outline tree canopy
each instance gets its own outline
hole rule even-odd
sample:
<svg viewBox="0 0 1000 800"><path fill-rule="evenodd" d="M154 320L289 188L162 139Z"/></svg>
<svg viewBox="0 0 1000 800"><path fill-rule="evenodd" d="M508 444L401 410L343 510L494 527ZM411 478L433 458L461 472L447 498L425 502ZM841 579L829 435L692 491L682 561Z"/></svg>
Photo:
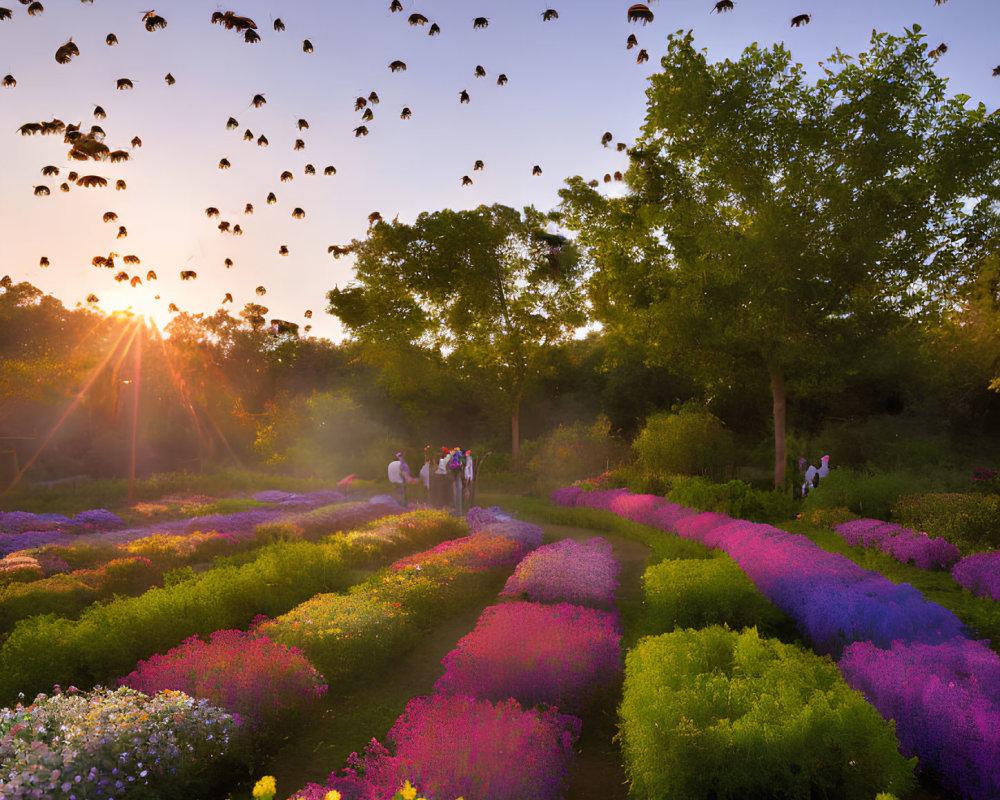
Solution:
<svg viewBox="0 0 1000 800"><path fill-rule="evenodd" d="M871 49L854 58L838 51L821 67L824 76L813 82L784 46L746 48L739 60L711 63L694 46L691 32L671 35L660 73L651 76L645 125L631 153L627 195L606 199L577 177L562 191L566 224L580 232L578 242L597 263L590 287L595 308L609 335L627 347L641 348L649 362L687 365L704 385L739 380L751 371L769 376L773 405L776 486L785 480L785 404L788 391L807 391L810 382L836 380L860 339L947 307L997 241L1000 174L1000 117L981 106L967 109L968 96L946 97L946 81L937 76L918 25L900 37L873 33Z"/></svg>
<svg viewBox="0 0 1000 800"><path fill-rule="evenodd" d="M413 224L378 222L365 240L351 243L356 253L356 278L346 289L334 288L328 295L330 312L338 316L348 331L384 361L401 369L413 356L412 348L445 356L448 366L463 378L463 389L503 407L511 417L512 455L516 461L519 436L519 409L526 387L545 348L568 338L586 319L580 282L581 264L573 247L561 236L546 229L554 220L530 207L521 211L498 204L463 211L446 210L420 214Z"/></svg>

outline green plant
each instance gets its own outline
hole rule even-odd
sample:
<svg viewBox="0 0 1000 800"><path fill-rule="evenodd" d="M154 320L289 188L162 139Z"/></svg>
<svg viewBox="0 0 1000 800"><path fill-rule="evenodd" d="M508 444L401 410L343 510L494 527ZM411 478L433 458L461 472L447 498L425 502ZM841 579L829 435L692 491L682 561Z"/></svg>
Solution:
<svg viewBox="0 0 1000 800"><path fill-rule="evenodd" d="M811 491L801 504L802 513L808 514L820 509L843 508L861 516L885 520L891 519L893 509L898 505L900 497L913 492L915 477L905 472L857 471L847 469L834 469L821 481L819 486Z"/></svg>
<svg viewBox="0 0 1000 800"><path fill-rule="evenodd" d="M695 404L686 404L670 412L660 412L648 418L645 426L632 444L640 467L647 472L655 474L675 474L702 475L720 478L731 469L735 453L734 438L721 421L707 410Z"/></svg>
<svg viewBox="0 0 1000 800"><path fill-rule="evenodd" d="M788 494L778 491L757 489L742 481L732 480L726 483L715 483L703 477L676 477L667 499L688 507L706 511L716 511L727 514L732 517L759 522L778 522L789 518L793 515L795 507L792 499Z"/></svg>
<svg viewBox="0 0 1000 800"><path fill-rule="evenodd" d="M714 626L700 630L681 630L642 640L627 656L619 735L632 797L680 800L735 800L750 797L778 797L804 800L815 797L867 800L887 788L902 795L912 786L915 760L907 761L899 754L893 729L860 694L850 689L833 663L799 647L760 637L754 628L738 633Z"/></svg>
<svg viewBox="0 0 1000 800"><path fill-rule="evenodd" d="M997 549L1000 545L1000 494L977 493L938 493L919 495L906 495L899 498L894 510L895 516L901 524L923 531L932 536L940 536L956 546L965 555Z"/></svg>
<svg viewBox="0 0 1000 800"><path fill-rule="evenodd" d="M794 638L794 626L783 613L766 600L736 563L725 553L715 551L712 558L700 559L666 560L647 568L642 578L645 598L640 626L643 634L660 634L682 628L697 628L724 624L733 629L755 626L769 635L780 635L784 638Z"/></svg>
<svg viewBox="0 0 1000 800"><path fill-rule="evenodd" d="M607 470L609 465L618 463L625 456L625 445L611 435L611 425L606 417L602 416L590 424L576 422L568 426L561 425L540 439L534 455L528 463L528 467L536 476L536 487L543 492Z"/></svg>
<svg viewBox="0 0 1000 800"><path fill-rule="evenodd" d="M303 538L303 529L291 523L285 522L278 522L259 525L255 527L255 540L258 545L263 546L280 541L290 542L299 541Z"/></svg>

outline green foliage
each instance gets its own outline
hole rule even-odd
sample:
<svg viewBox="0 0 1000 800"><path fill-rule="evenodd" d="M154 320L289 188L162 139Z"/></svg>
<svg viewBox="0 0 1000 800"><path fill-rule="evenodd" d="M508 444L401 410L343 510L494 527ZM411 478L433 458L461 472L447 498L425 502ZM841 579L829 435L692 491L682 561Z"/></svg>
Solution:
<svg viewBox="0 0 1000 800"><path fill-rule="evenodd" d="M98 598L98 590L74 575L62 574L29 583L13 583L0 590L0 633L11 631L18 621L34 615L49 614L67 617L75 617L85 608Z"/></svg>
<svg viewBox="0 0 1000 800"><path fill-rule="evenodd" d="M720 420L706 409L690 404L671 412L662 412L651 416L633 444L639 466L648 473L667 474L704 475L720 478L731 468L735 451L733 437Z"/></svg>
<svg viewBox="0 0 1000 800"><path fill-rule="evenodd" d="M786 398L805 399L830 392L830 385L850 373L862 343L912 324L916 317L952 305L955 288L968 281L995 244L986 232L996 226L999 164L992 149L1000 137L1000 116L968 105L966 96L949 97L917 25L900 36L873 32L870 49L853 58L837 50L816 80L783 45L747 47L738 58L710 61L689 30L670 35L660 71L651 75L645 126L632 149L626 197L607 197L576 176L561 194L568 227L581 232L577 242L596 263L589 294L607 335L623 350L638 350L649 361L690 374L711 396L732 386L771 386L774 411L776 483L783 483Z"/></svg>
<svg viewBox="0 0 1000 800"><path fill-rule="evenodd" d="M890 789L903 795L913 784L914 759L908 762L899 755L893 729L863 697L849 688L833 663L801 648L758 636L754 628L738 633L714 626L700 630L681 630L642 640L627 656L623 699L620 708L620 737L632 798L670 798L674 800L741 800L747 797L778 797L801 800L817 797L869 800L879 791Z"/></svg>
<svg viewBox="0 0 1000 800"><path fill-rule="evenodd" d="M602 416L589 425L579 421L569 426L561 425L541 439L533 456L528 463L528 467L536 476L536 487L542 494L585 477L603 472L620 461L625 454L624 445L612 436L608 419Z"/></svg>
<svg viewBox="0 0 1000 800"><path fill-rule="evenodd" d="M905 495L899 498L893 509L895 518L902 524L937 537L942 537L959 548L963 555L989 551L1000 548L1000 495L975 493L934 493L921 495Z"/></svg>
<svg viewBox="0 0 1000 800"><path fill-rule="evenodd" d="M321 545L302 543L277 543L261 550L253 561L241 567L221 566L165 588L154 588L137 597L119 598L104 605L91 605L75 621L40 615L19 622L0 650L0 702L12 700L20 691L29 694L48 689L55 683L85 687L106 683L132 670L137 661L168 650L193 634L207 635L224 628L245 628L256 614L279 615L315 593L343 587L348 573L338 544Z"/></svg>
<svg viewBox="0 0 1000 800"><path fill-rule="evenodd" d="M164 588L169 589L187 581L195 580L196 574L191 566L185 566L163 573L163 580Z"/></svg>
<svg viewBox="0 0 1000 800"><path fill-rule="evenodd" d="M767 635L794 638L794 626L783 613L766 600L736 563L726 554L716 551L710 559L666 560L647 568L642 578L645 598L640 624L642 634L660 634L680 628L700 628L712 625L725 625L733 630L753 626Z"/></svg>
<svg viewBox="0 0 1000 800"><path fill-rule="evenodd" d="M101 598L111 598L117 595L137 595L162 582L162 568L144 557L126 557L111 560L102 566L98 572L98 591Z"/></svg>
<svg viewBox="0 0 1000 800"><path fill-rule="evenodd" d="M627 488L632 492L638 494L651 494L663 497L667 496L673 487L676 476L658 473L651 473L635 465L627 465L611 471L604 478L600 487L605 489L620 488Z"/></svg>
<svg viewBox="0 0 1000 800"><path fill-rule="evenodd" d="M724 483L714 483L704 478L690 477L676 477L673 482L673 487L667 496L668 500L698 510L722 512L734 518L771 523L788 519L794 515L795 505L790 495L781 491L757 489L742 481L734 480Z"/></svg>
<svg viewBox="0 0 1000 800"><path fill-rule="evenodd" d="M913 477L907 473L874 471L856 471L848 469L833 469L804 500L801 507L803 513L809 514L820 509L845 508L860 516L886 520L891 519L893 510L898 504L901 496L913 491Z"/></svg>
<svg viewBox="0 0 1000 800"><path fill-rule="evenodd" d="M447 363L500 412L509 414L515 428L525 390L552 344L566 340L585 319L580 282L582 267L574 246L564 238L544 230L553 219L529 207L522 211L498 204L468 210L421 213L411 226L397 221L374 224L366 240L351 242L356 254L356 278L348 287L328 292L329 309L366 348L369 356L393 376L406 376L408 365L430 355L448 351ZM513 436L512 458L517 461L518 433Z"/></svg>
<svg viewBox="0 0 1000 800"><path fill-rule="evenodd" d="M303 529L289 522L278 522L274 523L262 524L255 527L255 541L260 546L265 546L279 541L286 542L300 541L303 537Z"/></svg>

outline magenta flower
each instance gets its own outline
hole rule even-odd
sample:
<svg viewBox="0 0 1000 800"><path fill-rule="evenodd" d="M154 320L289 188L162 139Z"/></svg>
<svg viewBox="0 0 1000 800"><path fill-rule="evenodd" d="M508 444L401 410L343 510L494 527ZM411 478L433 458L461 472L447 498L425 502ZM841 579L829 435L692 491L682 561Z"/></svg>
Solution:
<svg viewBox="0 0 1000 800"><path fill-rule="evenodd" d="M446 673L435 683L435 691L444 694L459 694L498 702L512 697L525 705L546 703L572 713L584 709L595 691L613 681L621 672L620 627L617 615L563 603L548 606L529 602L510 602L485 609L473 631L459 641L458 646L442 660Z"/></svg>

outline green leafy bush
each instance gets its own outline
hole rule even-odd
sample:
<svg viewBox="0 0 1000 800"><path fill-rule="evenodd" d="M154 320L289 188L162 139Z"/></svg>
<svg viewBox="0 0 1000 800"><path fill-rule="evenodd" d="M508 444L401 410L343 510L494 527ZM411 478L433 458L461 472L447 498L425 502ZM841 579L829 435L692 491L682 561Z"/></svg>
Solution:
<svg viewBox="0 0 1000 800"><path fill-rule="evenodd" d="M701 475L721 478L732 466L735 454L734 437L719 419L705 409L693 404L688 404L670 412L661 412L648 418L645 426L632 444L640 468L651 474L676 474Z"/></svg>
<svg viewBox="0 0 1000 800"><path fill-rule="evenodd" d="M942 493L938 494L908 495L899 498L895 508L895 517L903 525L925 532L934 537L942 537L959 548L964 556L1000 548L1000 495L976 493Z"/></svg>
<svg viewBox="0 0 1000 800"><path fill-rule="evenodd" d="M77 576L71 575L56 575L51 577L30 583L13 583L0 590L0 634L12 630L18 621L34 615L45 614L74 617L98 598L97 588L86 583Z"/></svg>
<svg viewBox="0 0 1000 800"><path fill-rule="evenodd" d="M529 469L535 473L538 489L543 492L604 471L624 458L626 451L624 444L611 435L611 427L608 419L602 416L589 425L579 421L569 426L560 425L540 440L535 453L528 463Z"/></svg>
<svg viewBox="0 0 1000 800"><path fill-rule="evenodd" d="M259 525L254 528L256 544L263 546L280 541L290 542L302 540L303 534L303 529L291 523L285 522L278 522Z"/></svg>
<svg viewBox="0 0 1000 800"><path fill-rule="evenodd" d="M739 566L726 554L717 550L710 559L667 560L647 568L642 578L645 597L641 622L642 634L660 634L682 628L699 628L714 624L724 624L733 629L755 626L770 635L794 636L794 626L783 613L764 598Z"/></svg>
<svg viewBox="0 0 1000 800"><path fill-rule="evenodd" d="M667 499L688 507L706 511L717 511L735 518L771 523L786 520L793 516L795 509L794 500L786 493L777 491L757 489L744 481L732 480L726 483L714 483L703 477L676 477Z"/></svg>
<svg viewBox="0 0 1000 800"><path fill-rule="evenodd" d="M893 509L898 505L900 497L913 492L913 476L901 472L857 471L846 469L833 469L820 483L819 487L813 489L803 501L801 507L805 515L820 509L845 508L860 516L886 520L891 519Z"/></svg>
<svg viewBox="0 0 1000 800"><path fill-rule="evenodd" d="M890 790L903 796L912 785L915 760L907 761L899 754L893 729L859 693L850 689L833 663L801 648L771 639L761 639L754 628L738 633L714 626L700 630L682 630L644 639L627 655L623 699L620 708L620 735L631 797L679 800L742 800L749 797L777 797L801 800L823 796L843 800L871 800L879 791Z"/></svg>
<svg viewBox="0 0 1000 800"><path fill-rule="evenodd" d="M117 595L139 595L152 587L162 583L162 569L148 559L140 557L128 557L110 560L98 570L97 588L101 598L110 598Z"/></svg>

